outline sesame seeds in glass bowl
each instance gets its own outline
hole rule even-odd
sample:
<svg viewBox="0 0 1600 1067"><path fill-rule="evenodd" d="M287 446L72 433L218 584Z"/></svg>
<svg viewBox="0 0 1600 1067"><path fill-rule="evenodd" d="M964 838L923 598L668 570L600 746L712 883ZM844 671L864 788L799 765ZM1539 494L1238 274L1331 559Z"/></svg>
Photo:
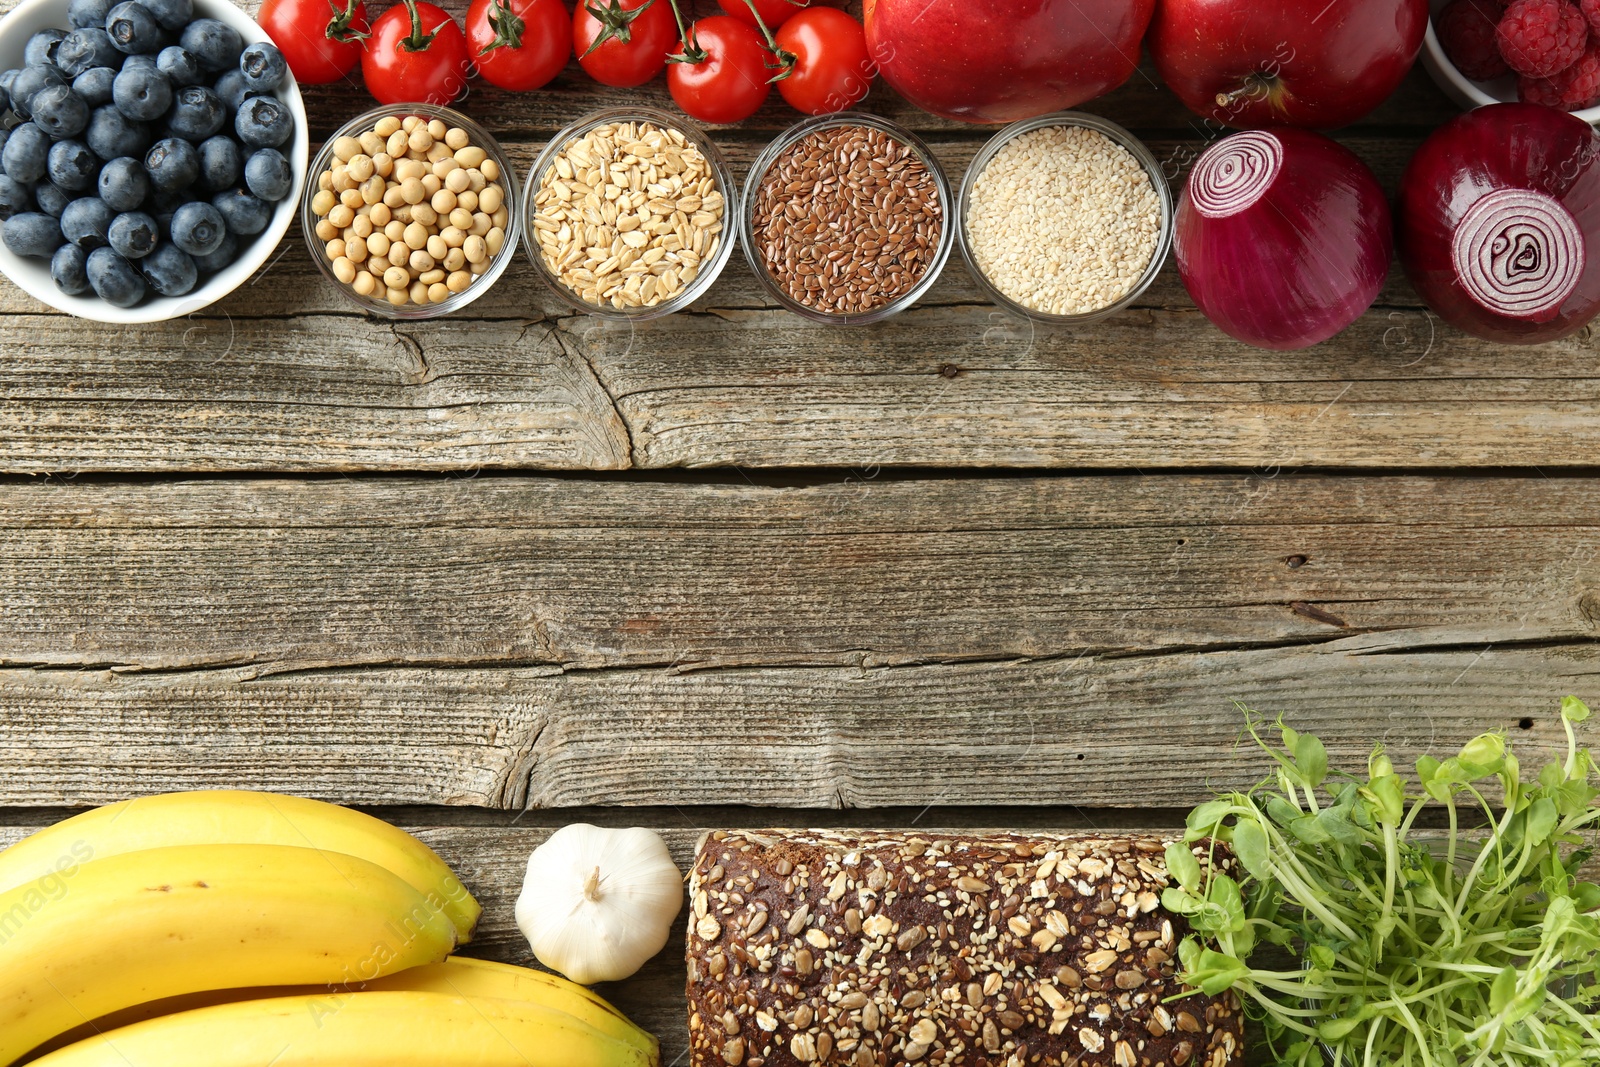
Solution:
<svg viewBox="0 0 1600 1067"><path fill-rule="evenodd" d="M1063 112L1014 123L986 143L967 171L958 206L961 251L974 278L998 305L1039 321L1060 324L1088 324L1123 310L1148 289L1164 265L1172 244L1175 214L1172 194L1158 161L1139 140L1118 125L1088 114Z"/></svg>
<svg viewBox="0 0 1600 1067"><path fill-rule="evenodd" d="M680 311L704 294L724 269L733 248L727 220L738 195L732 172L711 140L687 119L649 108L629 107L594 112L560 132L536 159L526 185L524 219L529 257L550 288L573 308L607 319L641 321Z"/></svg>
<svg viewBox="0 0 1600 1067"><path fill-rule="evenodd" d="M741 214L741 239L755 274L775 300L790 311L814 321L842 326L877 322L912 306L937 280L955 244L952 192L939 164L925 144L909 131L874 115L846 112L801 121L770 144L754 162L747 179Z"/></svg>

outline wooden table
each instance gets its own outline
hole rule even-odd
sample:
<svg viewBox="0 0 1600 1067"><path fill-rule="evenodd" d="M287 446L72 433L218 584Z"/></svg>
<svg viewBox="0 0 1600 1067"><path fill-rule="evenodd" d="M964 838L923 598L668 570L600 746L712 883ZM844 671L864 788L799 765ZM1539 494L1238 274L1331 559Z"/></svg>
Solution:
<svg viewBox="0 0 1600 1067"><path fill-rule="evenodd" d="M393 324L359 315L317 274L296 232L264 273L214 309L166 326L113 328L51 314L7 284L0 292L0 818L2 842L75 809L141 792L223 785L290 791L363 806L420 832L456 866L488 908L476 954L527 961L510 912L528 852L554 827L579 819L661 828L684 861L703 828L730 825L1171 827L1214 787L1254 782L1264 764L1238 745L1240 701L1322 734L1337 759L1361 761L1376 740L1408 758L1499 726L1536 751L1559 738L1554 701L1568 691L1594 695L1600 610L1600 373L1590 335L1522 351L1471 341L1436 322L1397 273L1374 309L1338 340L1301 354L1260 353L1226 340L1195 311L1170 268L1133 310L1093 329L1033 330L987 305L957 258L920 308L875 329L823 329L771 308L740 255L693 312L629 330L570 315L521 262L464 316L428 324ZM552 132L591 108L666 94L603 91L573 73L524 98L480 89L464 104L525 167ZM1411 151L1454 110L1418 72L1377 115L1341 135L1392 188ZM1146 71L1091 109L1132 127L1177 169L1207 134ZM672 950L610 995L663 1038L668 1065L684 1050L681 962ZM879 88L870 106L923 132L956 179L988 132L932 120ZM794 115L775 102L744 126L715 133L740 168ZM318 139L363 105L347 88L309 95Z"/></svg>

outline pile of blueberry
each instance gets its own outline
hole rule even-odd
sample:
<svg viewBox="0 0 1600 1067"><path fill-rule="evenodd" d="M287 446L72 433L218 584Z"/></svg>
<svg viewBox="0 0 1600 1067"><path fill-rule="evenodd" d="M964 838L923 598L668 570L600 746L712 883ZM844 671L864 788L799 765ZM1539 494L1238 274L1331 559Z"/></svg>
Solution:
<svg viewBox="0 0 1600 1067"><path fill-rule="evenodd" d="M290 108L273 94L286 77L286 61L269 42L245 46L238 32L222 21L194 17L191 0L71 0L67 18L73 29L39 31L26 44L23 67L0 74L0 103L9 107L0 136L0 239L17 255L50 259L53 280L65 294L93 293L119 308L137 305L151 290L165 296L181 296L237 258L240 248L268 226L276 204L291 192L294 171L282 150L294 133Z"/></svg>

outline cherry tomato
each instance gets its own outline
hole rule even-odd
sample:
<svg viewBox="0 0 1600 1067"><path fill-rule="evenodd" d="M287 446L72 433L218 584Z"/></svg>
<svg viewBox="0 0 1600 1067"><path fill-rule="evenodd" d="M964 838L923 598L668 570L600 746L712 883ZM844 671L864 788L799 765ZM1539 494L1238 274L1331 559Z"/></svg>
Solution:
<svg viewBox="0 0 1600 1067"><path fill-rule="evenodd" d="M582 68L599 83L614 87L629 88L644 84L663 69L667 56L678 42L679 33L669 0L579 0L573 16L573 43Z"/></svg>
<svg viewBox="0 0 1600 1067"><path fill-rule="evenodd" d="M769 30L775 30L796 14L807 8L811 0L754 0L755 7L762 21ZM757 26L756 18L751 14L750 3L745 0L719 0L719 4L728 14L741 20L753 27Z"/></svg>
<svg viewBox="0 0 1600 1067"><path fill-rule="evenodd" d="M690 116L708 124L738 123L754 113L770 95L773 59L760 34L750 25L728 16L710 16L694 23L683 42L683 53L669 59L667 82L674 100Z"/></svg>
<svg viewBox="0 0 1600 1067"><path fill-rule="evenodd" d="M795 56L794 71L777 83L780 93L787 102L799 111L814 115L839 112L866 98L877 71L868 53L862 24L843 11L829 7L815 7L802 11L786 22L774 35L780 51Z"/></svg>
<svg viewBox="0 0 1600 1067"><path fill-rule="evenodd" d="M321 84L339 80L355 68L362 55L362 40L368 35L364 4L357 0L347 0L344 6L331 0L265 0L257 20L282 53L297 81L307 84Z"/></svg>
<svg viewBox="0 0 1600 1067"><path fill-rule="evenodd" d="M375 20L362 65L363 78L370 93L383 104L418 101L439 105L450 103L464 92L471 68L465 36L459 25L442 9L424 0L404 0L404 4L391 7Z"/></svg>
<svg viewBox="0 0 1600 1067"><path fill-rule="evenodd" d="M562 70L572 55L569 16L562 0L472 0L464 23L473 64L484 78L492 84L508 90L527 91L543 87Z"/></svg>

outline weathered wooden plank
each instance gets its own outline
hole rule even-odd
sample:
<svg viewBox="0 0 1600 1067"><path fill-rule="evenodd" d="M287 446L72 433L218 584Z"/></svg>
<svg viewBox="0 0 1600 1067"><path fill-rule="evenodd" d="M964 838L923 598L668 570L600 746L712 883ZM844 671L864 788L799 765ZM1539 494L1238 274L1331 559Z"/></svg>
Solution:
<svg viewBox="0 0 1600 1067"><path fill-rule="evenodd" d="M1568 691L1594 695L1600 652L1592 646L1523 648L1484 642L1448 652L1418 647L1372 651L1353 641L1291 649L1172 653L1133 658L1092 655L1033 662L870 668L753 668L682 673L658 669L569 670L462 667L351 669L264 676L248 668L130 675L103 671L0 670L0 803L16 806L86 805L150 790L239 786L301 792L357 804L419 803L505 808L623 805L741 804L849 808L989 804L1139 808L1184 806L1204 798L1212 787L1253 785L1267 767L1250 749L1234 747L1245 721L1236 700L1320 734L1338 758L1360 761L1379 739L1408 761L1425 749L1448 749L1487 729L1508 728L1535 755L1562 741L1553 708Z"/></svg>
<svg viewBox="0 0 1600 1067"><path fill-rule="evenodd" d="M1201 782L1253 778L1260 766L1228 751L1241 722L1232 700L1290 713L1353 754L1386 735L1402 748L1540 716L1595 674L1600 484L1590 480L1169 477L843 482L791 489L510 479L196 483L154 486L13 484L0 491L0 594L8 624L0 634L0 804L81 804L131 789L233 783L312 790L350 802L537 806L742 803L868 807L920 802L1138 806L1191 803Z"/></svg>
<svg viewBox="0 0 1600 1067"><path fill-rule="evenodd" d="M513 908L521 887L527 856L552 833L551 826L507 827L435 827L408 825L450 863L485 907L477 938L463 954L529 966L538 966L513 920ZM662 1043L662 1064L677 1064L687 1049L686 969L682 958L687 907L662 952L630 979L596 987L633 1020L656 1034ZM705 827L694 825L687 816L674 824L649 819L661 833L680 868L688 869L701 834L715 826L752 825L738 813L728 813L728 820ZM848 827L874 827L886 824L872 819L845 822L808 812L788 812L759 825L788 826L842 825ZM1134 816L1114 819L1094 826L1094 830L1156 832L1164 830ZM1054 820L1029 824L1055 829L1086 827L1080 814L1057 809ZM1246 1062L1253 1065L1270 1064L1258 1032L1252 1030ZM608 825L633 825L625 813L582 813L578 817ZM957 823L936 821L919 824L931 829L956 829L993 826L996 820L973 822L970 817ZM0 848L27 831L0 826Z"/></svg>
<svg viewBox="0 0 1600 1067"><path fill-rule="evenodd" d="M532 322L444 322L427 329L426 348L409 327L347 317L309 315L278 318L205 318L147 327L115 327L62 316L7 316L8 330L30 342L5 345L5 382L0 387L0 469L26 473L103 468L251 468L267 463L285 470L321 470L394 465L414 468L519 465L602 469L624 467L631 461L627 431L591 370L549 325Z"/></svg>
<svg viewBox="0 0 1600 1067"><path fill-rule="evenodd" d="M8 284L0 288L0 471L460 470L494 467L565 469L690 466L999 465L1024 467L1541 465L1588 464L1600 423L1588 337L1507 358L1503 349L1468 341L1435 323L1397 272L1377 308L1344 337L1304 355L1261 354L1229 341L1197 315L1170 267L1132 313L1084 330L1039 330L996 312L956 261L921 310L876 329L841 331L816 327L773 309L740 255L694 314L630 329L572 316L520 259L499 285L456 321L396 326L359 316L314 269L295 231L263 274L202 317L124 332L56 317ZM607 98L575 75L527 99L484 93L464 106L507 134L510 155L525 168L552 126ZM1145 75L1095 108L1156 135L1151 144L1176 174L1210 135ZM1420 132L1395 116L1436 113L1429 89L1412 80L1384 116L1346 136L1392 188ZM953 179L963 173L984 132L925 122ZM784 117L718 133L740 171ZM313 109L329 126L351 108L348 88L314 90ZM880 110L906 117L888 93ZM612 411L605 388L624 398Z"/></svg>
<svg viewBox="0 0 1600 1067"><path fill-rule="evenodd" d="M611 89L592 81L574 61L551 84L534 93L508 93L475 79L460 106L483 119L493 134L554 133L585 113L603 108L644 104L677 111L660 77L636 89ZM1103 98L1085 104L1082 109L1108 116L1132 128L1191 129L1209 137L1213 129L1188 111L1164 86L1147 57L1125 86ZM1395 95L1362 123L1365 127L1431 129L1458 111L1418 68ZM322 137L374 103L357 76L330 86L305 86L306 105L315 132ZM919 131L946 131L981 137L986 129L938 118L912 106L879 79L863 106ZM772 133L801 119L774 91L765 107L739 126L718 128L743 133ZM686 16L723 13L714 0L679 0ZM460 21L468 7L468 0L441 0L440 4ZM858 1L816 0L849 9L859 17L861 5ZM246 0L238 5L253 13L260 9L260 0ZM19 0L0 0L0 16L14 8ZM368 6L374 17L389 5L382 1Z"/></svg>
<svg viewBox="0 0 1600 1067"><path fill-rule="evenodd" d="M159 670L249 664L263 671L373 665L552 665L577 668L891 664L1313 641L1366 632L1424 629L1487 634L1489 639L1590 637L1600 593L1590 587L1600 548L1600 482L1584 479L1335 478L1312 476L894 480L866 471L807 487L601 482L504 477L463 480L206 481L147 485L13 482L0 488L0 596L9 624L0 630L0 665Z"/></svg>

